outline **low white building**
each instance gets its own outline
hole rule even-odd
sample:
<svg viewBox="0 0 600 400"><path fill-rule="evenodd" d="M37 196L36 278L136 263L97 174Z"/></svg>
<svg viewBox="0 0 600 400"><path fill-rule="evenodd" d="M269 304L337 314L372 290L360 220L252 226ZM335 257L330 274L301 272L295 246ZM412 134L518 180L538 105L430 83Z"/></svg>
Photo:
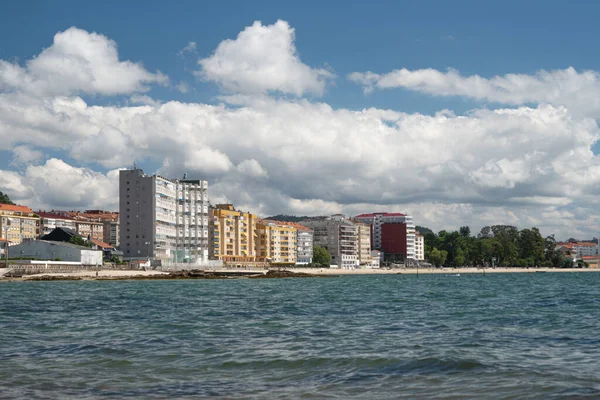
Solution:
<svg viewBox="0 0 600 400"><path fill-rule="evenodd" d="M9 250L9 258L31 258L37 260L76 262L82 265L103 265L103 251L77 245L71 243L40 240L27 240L18 245L11 246Z"/></svg>
<svg viewBox="0 0 600 400"><path fill-rule="evenodd" d="M376 250L372 250L371 253L371 263L370 268L380 268L381 262L383 255L382 251Z"/></svg>

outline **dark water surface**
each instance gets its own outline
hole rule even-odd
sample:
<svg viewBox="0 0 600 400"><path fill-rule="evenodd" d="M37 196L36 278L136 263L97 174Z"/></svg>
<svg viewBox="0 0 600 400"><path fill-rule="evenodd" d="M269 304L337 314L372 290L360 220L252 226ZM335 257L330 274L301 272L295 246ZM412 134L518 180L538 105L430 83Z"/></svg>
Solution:
<svg viewBox="0 0 600 400"><path fill-rule="evenodd" d="M0 397L29 399L144 398L337 398L385 399L394 398L600 398L600 273L534 273L448 276L362 276L322 279L26 282L0 283Z"/></svg>

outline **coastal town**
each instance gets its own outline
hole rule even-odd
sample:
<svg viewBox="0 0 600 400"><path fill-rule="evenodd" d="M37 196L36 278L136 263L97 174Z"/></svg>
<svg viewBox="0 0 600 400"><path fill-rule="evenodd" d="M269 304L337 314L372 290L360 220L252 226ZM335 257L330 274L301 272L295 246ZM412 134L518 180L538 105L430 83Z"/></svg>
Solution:
<svg viewBox="0 0 600 400"><path fill-rule="evenodd" d="M55 266L69 270L85 267L123 266L134 269L257 268L326 267L336 270L373 270L382 268L443 267L449 253L436 243L441 239L426 228L417 229L410 214L390 212L374 212L351 216L341 214L313 217L276 216L263 218L249 211L237 209L234 204L211 204L208 197L208 182L203 180L165 178L159 175L146 175L140 168L119 171L119 211L91 210L80 211L34 210L23 204L14 204L9 200L0 205L0 245L6 270L12 265L30 265L33 272L38 265ZM574 266L598 267L598 241L571 241L551 243L549 250L561 257L554 267ZM491 253L471 262L472 266L494 267L501 258ZM540 259L530 258L530 262L513 262L505 267L542 267ZM469 266L463 256L455 253L451 265L457 267ZM486 238L485 227L479 235Z"/></svg>

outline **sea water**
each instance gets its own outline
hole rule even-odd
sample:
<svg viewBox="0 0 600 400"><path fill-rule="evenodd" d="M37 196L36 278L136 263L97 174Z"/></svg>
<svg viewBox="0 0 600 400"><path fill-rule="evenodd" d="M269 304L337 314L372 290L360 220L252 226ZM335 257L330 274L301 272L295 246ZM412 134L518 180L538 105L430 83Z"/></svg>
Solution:
<svg viewBox="0 0 600 400"><path fill-rule="evenodd" d="M328 278L248 280L8 282L0 284L0 397L25 399L198 398L331 398L335 399L446 398L600 398L600 273L526 273L514 274L352 276Z"/></svg>

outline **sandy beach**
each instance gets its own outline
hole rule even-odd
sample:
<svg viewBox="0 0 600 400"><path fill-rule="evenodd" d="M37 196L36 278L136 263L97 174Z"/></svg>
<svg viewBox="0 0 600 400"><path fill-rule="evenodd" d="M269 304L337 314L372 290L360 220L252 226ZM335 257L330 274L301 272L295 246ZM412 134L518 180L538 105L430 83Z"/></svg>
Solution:
<svg viewBox="0 0 600 400"><path fill-rule="evenodd" d="M551 268L488 268L484 269L478 268L420 268L376 269L334 269L326 268L322 269L306 268L295 268L292 270L296 272L309 273L323 275L363 275L372 274L376 275L383 274L446 274L472 274L505 273L528 273L551 272L555 273L562 272L600 272L599 268L573 268L569 269Z"/></svg>
<svg viewBox="0 0 600 400"><path fill-rule="evenodd" d="M539 273L543 272L552 273L600 272L599 268L574 268L570 269L548 268L489 268L483 269L479 268L450 268L438 269L430 268L420 269L413 268L383 269L341 269L319 268L295 268L291 269L275 268L276 271L290 271L294 273L327 276L365 275L432 274L446 275L469 274L525 273ZM28 275L17 278L5 278L4 281L11 280L37 280L41 277L50 277L81 280L102 280L113 279L117 280L130 279L140 280L145 278L152 279L158 279L162 276L168 279L171 272L166 271L122 270L102 270L98 271L87 271L68 273L51 273ZM218 270L210 269L205 272L214 272L238 274L248 273L265 274L268 270L260 269L243 270L239 269L222 269Z"/></svg>

